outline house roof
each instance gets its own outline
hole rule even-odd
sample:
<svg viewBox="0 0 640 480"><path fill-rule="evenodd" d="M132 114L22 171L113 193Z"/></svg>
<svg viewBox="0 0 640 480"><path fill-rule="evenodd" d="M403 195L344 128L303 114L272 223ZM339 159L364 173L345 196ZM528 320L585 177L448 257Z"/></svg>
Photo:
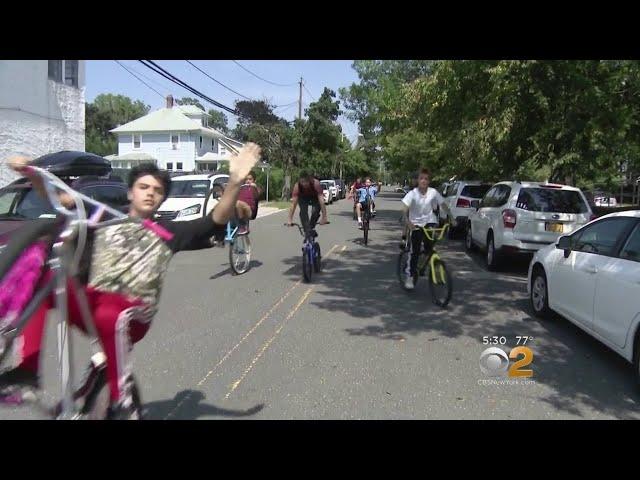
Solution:
<svg viewBox="0 0 640 480"><path fill-rule="evenodd" d="M144 116L111 130L112 133L154 132L155 131L193 131L202 129L202 125L186 116L179 108L162 108Z"/></svg>
<svg viewBox="0 0 640 480"><path fill-rule="evenodd" d="M185 113L191 114L200 113L209 114L192 105L184 105L171 108L162 108L130 122L113 129L109 132L116 133L176 132L195 132L212 137L217 138L232 148L237 149L232 142L241 145L243 144L227 137L217 130L209 127L204 127L199 121L189 118Z"/></svg>

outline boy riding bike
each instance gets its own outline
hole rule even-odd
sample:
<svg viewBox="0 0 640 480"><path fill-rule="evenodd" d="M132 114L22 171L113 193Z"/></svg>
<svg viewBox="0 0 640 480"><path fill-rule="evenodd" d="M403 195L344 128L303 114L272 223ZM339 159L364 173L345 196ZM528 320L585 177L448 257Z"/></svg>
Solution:
<svg viewBox="0 0 640 480"><path fill-rule="evenodd" d="M436 189L429 187L430 179L429 170L422 168L419 173L417 187L407 193L402 200L403 215L405 226L405 231L409 230L411 237L409 259L405 268L405 288L411 291L414 287L413 278L416 273L420 252L421 243L424 243L425 251L430 252L433 247L433 242L429 240L422 229L416 229L416 226L422 227L426 226L437 228L439 224L438 219L434 212L437 206L441 207L448 216L450 212L443 198Z"/></svg>
<svg viewBox="0 0 640 480"><path fill-rule="evenodd" d="M319 223L323 225L328 223L327 213L322 187L319 181L306 172L302 172L298 181L295 185L292 192L292 201L287 223L290 227L293 222L293 216L295 212L296 206L300 205L300 220L306 234L314 228L320 216L320 212L322 212L322 218ZM311 205L312 212L310 220L308 210Z"/></svg>
<svg viewBox="0 0 640 480"><path fill-rule="evenodd" d="M358 201L356 205L358 224L359 229L363 229L362 218L362 213L363 209L368 208L371 213L375 215L375 211L373 209L373 200L377 192L377 188L372 185L371 179L367 177L364 185L363 185L355 191ZM367 196L370 196L369 200L367 200Z"/></svg>
<svg viewBox="0 0 640 480"><path fill-rule="evenodd" d="M223 195L211 215L187 222L159 221L152 232L133 220L96 230L91 235L79 276L85 283L85 291L107 362L107 378L111 396L110 419L129 419L132 413L130 352L133 345L144 337L156 312L165 273L170 259L178 251L205 248L209 246L209 238L221 230L235 213L238 194L246 176L259 158L261 148L249 142L230 162L230 178ZM25 394L39 387L39 358L47 313L52 305L52 298L44 302L17 339L13 369L0 374L0 398ZM129 217L152 220L157 210L168 194L171 182L168 172L159 170L153 163L132 168L129 177ZM9 161L12 168L30 178L34 188L46 198L42 178L24 169L29 163L25 157L15 157ZM70 322L85 331L78 301L70 294L68 309ZM62 204L67 208L74 208L74 201L65 193L59 195Z"/></svg>

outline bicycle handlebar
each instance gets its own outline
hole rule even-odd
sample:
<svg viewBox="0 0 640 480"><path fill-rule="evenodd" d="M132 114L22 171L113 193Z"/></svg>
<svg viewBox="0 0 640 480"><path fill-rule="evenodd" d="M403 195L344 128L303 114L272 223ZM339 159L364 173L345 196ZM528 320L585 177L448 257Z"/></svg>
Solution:
<svg viewBox="0 0 640 480"><path fill-rule="evenodd" d="M96 214L99 212L100 216L105 212L109 213L115 217L122 220L129 218L129 216L105 204L91 198L73 189L53 174L39 167L27 166L25 171L37 174L43 180L45 191L49 201L56 211L67 217L79 217L79 215L69 210L62 205L54 188L61 190L71 196L75 203L78 211L84 214L84 218L78 218L78 220L87 220L85 210L81 206L83 201L99 208L93 217L100 217ZM99 222L95 221L93 222L96 226Z"/></svg>

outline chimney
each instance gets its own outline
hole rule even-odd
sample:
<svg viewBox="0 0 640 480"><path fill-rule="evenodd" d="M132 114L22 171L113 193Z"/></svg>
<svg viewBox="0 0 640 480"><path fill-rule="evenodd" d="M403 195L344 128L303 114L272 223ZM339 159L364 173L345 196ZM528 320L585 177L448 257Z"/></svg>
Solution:
<svg viewBox="0 0 640 480"><path fill-rule="evenodd" d="M174 104L174 100L172 95L168 94L166 98L166 108L172 108Z"/></svg>

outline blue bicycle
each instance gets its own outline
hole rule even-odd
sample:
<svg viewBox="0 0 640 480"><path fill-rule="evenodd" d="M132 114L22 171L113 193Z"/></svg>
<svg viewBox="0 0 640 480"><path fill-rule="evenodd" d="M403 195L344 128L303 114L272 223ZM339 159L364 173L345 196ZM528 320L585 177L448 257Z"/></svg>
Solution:
<svg viewBox="0 0 640 480"><path fill-rule="evenodd" d="M298 223L291 223L284 226L297 226L304 239L302 249L303 277L307 283L311 282L313 272L318 273L321 271L321 251L319 243L315 240L318 235L314 229L310 229L306 235L303 228Z"/></svg>
<svg viewBox="0 0 640 480"><path fill-rule="evenodd" d="M251 243L249 238L248 229L246 233L238 234L239 226L236 221L233 220L227 223L224 241L229 243L229 260L233 274L240 275L245 273L250 269L251 253Z"/></svg>

